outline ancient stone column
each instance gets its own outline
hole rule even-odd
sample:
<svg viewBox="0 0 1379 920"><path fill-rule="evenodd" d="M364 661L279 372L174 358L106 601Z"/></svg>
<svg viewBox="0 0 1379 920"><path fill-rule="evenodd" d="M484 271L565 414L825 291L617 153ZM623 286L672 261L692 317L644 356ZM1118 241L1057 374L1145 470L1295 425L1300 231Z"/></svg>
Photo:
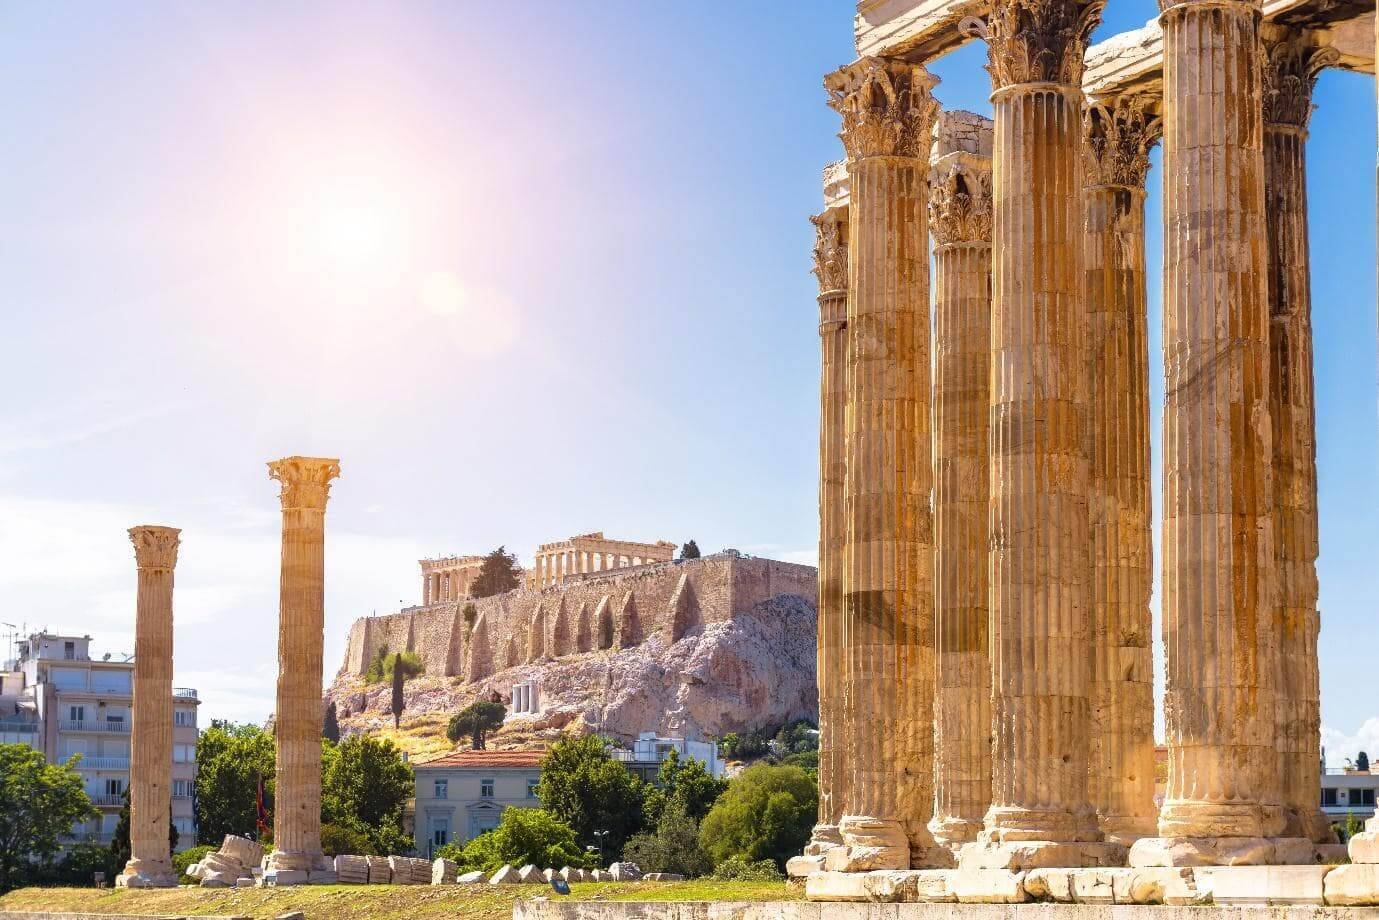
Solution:
<svg viewBox="0 0 1379 920"><path fill-rule="evenodd" d="M1304 33L1268 26L1263 74L1265 209L1268 238L1268 282L1270 378L1269 394L1273 435L1273 515L1277 592L1274 628L1277 638L1279 680L1274 704L1281 795L1288 823L1283 836L1306 838L1316 843L1336 843L1336 835L1319 806L1320 770L1320 695L1317 644L1319 625L1316 561L1319 550L1317 494L1316 438L1310 296L1310 268L1306 192L1305 140L1312 107L1311 93L1320 70L1339 59L1336 49L1317 47Z"/></svg>
<svg viewBox="0 0 1379 920"><path fill-rule="evenodd" d="M1164 41L1164 356L1167 382L1164 419L1163 622L1166 668L1165 720L1168 749L1168 785L1159 820L1160 839L1144 837L1131 850L1134 865L1271 862L1274 847L1262 838L1281 831L1265 804L1277 798L1274 710L1274 612L1269 345L1258 0L1161 0Z"/></svg>
<svg viewBox="0 0 1379 920"><path fill-rule="evenodd" d="M827 77L832 106L842 115L850 184L846 466L843 628L846 643L845 716L835 742L848 762L848 811L840 822L845 845L826 854L829 868L853 871L935 864L951 857L947 850L935 846L927 826L932 810L932 701L934 687L932 549L927 178L932 128L938 107L929 92L936 81L922 66L868 57Z"/></svg>
<svg viewBox="0 0 1379 920"><path fill-rule="evenodd" d="M934 427L935 617L937 684L935 707L935 813L930 825L935 841L952 848L975 840L991 801L991 690L988 645L989 462L992 193L990 156L959 150L944 150L944 120L958 112L941 114L930 192L930 227L935 240L934 257L935 284L933 421ZM989 151L991 124L982 118L986 144Z"/></svg>
<svg viewBox="0 0 1379 920"><path fill-rule="evenodd" d="M115 883L120 887L175 887L178 878L171 864L169 825L171 810L171 782L173 714L172 695L173 665L173 586L180 531L176 528L145 525L128 530L135 549L138 577L136 609L129 802L130 806L130 858Z"/></svg>
<svg viewBox="0 0 1379 920"><path fill-rule="evenodd" d="M817 683L819 690L819 819L805 853L816 855L841 842L838 826L847 797L836 737L842 712L842 650L843 554L846 539L845 498L846 465L845 444L848 248L848 219L846 204L812 218L816 231L813 268L819 283L818 307L822 365L820 395L819 570Z"/></svg>
<svg viewBox="0 0 1379 920"><path fill-rule="evenodd" d="M992 801L978 845L963 849L965 865L1009 868L1083 865L1097 833L1087 790L1090 713L1090 642L1087 423L1087 357L1082 269L1082 62L1090 32L1099 21L1103 0L995 0L987 23L972 26L987 39L995 115L991 431L991 635L993 742Z"/></svg>
<svg viewBox="0 0 1379 920"><path fill-rule="evenodd" d="M1149 151L1159 138L1160 120L1150 112L1148 96L1128 96L1088 106L1085 117L1085 276L1090 360L1089 427L1092 648L1091 717L1089 787L1101 831L1108 840L1127 845L1156 833L1157 811L1154 801L1154 711L1151 638L1152 555L1147 320L1144 207Z"/></svg>
<svg viewBox="0 0 1379 920"><path fill-rule="evenodd" d="M278 884L307 882L307 873L328 870L329 862L322 854L320 831L324 553L324 517L331 481L340 474L338 459L291 457L269 463L270 478L280 481L283 524L280 593L279 671L275 728L276 746L276 779L273 852L269 868L278 870Z"/></svg>

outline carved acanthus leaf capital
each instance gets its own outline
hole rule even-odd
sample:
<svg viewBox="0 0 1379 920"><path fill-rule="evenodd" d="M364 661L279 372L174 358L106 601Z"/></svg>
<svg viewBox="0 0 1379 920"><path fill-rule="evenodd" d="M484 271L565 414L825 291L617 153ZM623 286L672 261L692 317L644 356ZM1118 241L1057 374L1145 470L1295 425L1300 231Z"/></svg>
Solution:
<svg viewBox="0 0 1379 920"><path fill-rule="evenodd" d="M990 167L981 168L970 158L954 158L943 160L936 164L930 187L929 210L930 229L937 245L961 243L990 243L992 239L992 188Z"/></svg>
<svg viewBox="0 0 1379 920"><path fill-rule="evenodd" d="M1152 99L1143 95L1126 95L1107 101L1088 105L1084 113L1084 181L1087 186L1120 186L1140 190L1144 189L1149 166L1149 153L1162 136L1162 119L1151 111Z"/></svg>
<svg viewBox="0 0 1379 920"><path fill-rule="evenodd" d="M329 494L330 481L340 475L339 461L331 458L314 458L297 456L281 459L268 463L270 478L282 483L280 498L283 510L302 509L324 511Z"/></svg>
<svg viewBox="0 0 1379 920"><path fill-rule="evenodd" d="M851 160L880 156L912 157L927 161L932 141L932 128L938 112L938 104L930 92L939 81L922 66L890 59L866 57L825 77L830 106L842 116L843 129L839 136Z"/></svg>
<svg viewBox="0 0 1379 920"><path fill-rule="evenodd" d="M1337 48L1315 45L1305 33L1293 31L1276 38L1265 36L1262 64L1264 89L1263 116L1265 125L1306 128L1312 111L1312 92L1321 69L1336 64L1340 56Z"/></svg>
<svg viewBox="0 0 1379 920"><path fill-rule="evenodd" d="M1085 55L1092 32L1100 22L1105 0L994 0L990 14L985 20L969 18L962 21L960 28L985 40L988 47L988 69L995 90L1026 83L1052 83L1080 87L1085 64Z"/></svg>
<svg viewBox="0 0 1379 920"><path fill-rule="evenodd" d="M180 540L180 529L165 526L141 525L129 529L128 533L135 550L136 564L139 569L156 569L171 570L176 566L178 548Z"/></svg>
<svg viewBox="0 0 1379 920"><path fill-rule="evenodd" d="M848 283L848 256L845 215L833 212L827 212L810 218L817 232L813 253L814 266L812 270L818 280L821 294L845 291Z"/></svg>

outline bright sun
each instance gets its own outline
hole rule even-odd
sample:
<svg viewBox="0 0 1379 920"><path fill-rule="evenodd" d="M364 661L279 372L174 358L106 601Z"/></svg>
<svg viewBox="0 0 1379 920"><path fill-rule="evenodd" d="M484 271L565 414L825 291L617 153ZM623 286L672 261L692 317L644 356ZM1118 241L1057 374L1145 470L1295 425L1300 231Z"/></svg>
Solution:
<svg viewBox="0 0 1379 920"><path fill-rule="evenodd" d="M357 181L337 184L321 190L308 210L314 215L308 234L316 255L331 271L352 281L383 282L394 279L404 270L411 241L409 216L402 202L386 187L378 184Z"/></svg>

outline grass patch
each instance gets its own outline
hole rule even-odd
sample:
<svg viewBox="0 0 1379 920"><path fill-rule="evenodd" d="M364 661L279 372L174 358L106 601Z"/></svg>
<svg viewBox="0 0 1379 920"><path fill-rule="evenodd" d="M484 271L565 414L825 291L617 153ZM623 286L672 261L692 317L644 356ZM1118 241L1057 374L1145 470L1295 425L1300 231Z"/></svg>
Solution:
<svg viewBox="0 0 1379 920"><path fill-rule="evenodd" d="M468 920L510 920L515 900L540 896L559 898L548 886L523 885L379 886L331 885L276 889L213 889L187 888L141 891L75 888L24 888L0 897L0 910L169 915L237 915L267 920L290 910L303 910L309 918L337 920L448 920L458 917ZM581 901L749 901L798 900L800 893L790 891L783 882L724 882L700 880L680 883L579 883L572 886L571 899Z"/></svg>

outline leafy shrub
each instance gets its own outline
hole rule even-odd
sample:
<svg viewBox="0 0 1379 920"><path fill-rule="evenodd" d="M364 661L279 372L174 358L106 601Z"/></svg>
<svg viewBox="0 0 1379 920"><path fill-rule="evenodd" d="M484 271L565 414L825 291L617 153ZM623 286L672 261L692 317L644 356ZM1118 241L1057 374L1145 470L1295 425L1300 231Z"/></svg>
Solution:
<svg viewBox="0 0 1379 920"><path fill-rule="evenodd" d="M424 664L416 652L402 652L395 654L388 654L385 648L380 648L379 655L372 660L365 674L365 681L369 683L392 682L396 663L400 661L404 680L414 678L424 673Z"/></svg>
<svg viewBox="0 0 1379 920"><path fill-rule="evenodd" d="M729 857L715 867L711 877L716 880L729 881L778 881L784 877L772 859L765 859L752 861L739 854Z"/></svg>
<svg viewBox="0 0 1379 920"><path fill-rule="evenodd" d="M518 866L530 864L543 868L594 868L597 861L578 846L572 829L543 809L510 807L504 810L498 827L471 840L462 846L452 844L439 848L434 855L455 861L463 872L474 871L493 872L507 864Z"/></svg>
<svg viewBox="0 0 1379 920"><path fill-rule="evenodd" d="M687 812L683 804L673 800L661 814L654 831L635 835L628 842L623 851L623 861L635 862L643 871L676 873L689 877L698 877L709 871L711 864L699 843L699 825Z"/></svg>
<svg viewBox="0 0 1379 920"><path fill-rule="evenodd" d="M323 853L327 856L348 855L378 855L367 833L361 828L353 826L347 823L324 823L320 830Z"/></svg>
<svg viewBox="0 0 1379 920"><path fill-rule="evenodd" d="M750 862L772 860L782 869L786 860L800 851L809 838L817 810L817 788L813 779L799 767L756 765L747 769L732 781L700 825L700 844L716 865L736 855Z"/></svg>
<svg viewBox="0 0 1379 920"><path fill-rule="evenodd" d="M179 884L197 884L197 880L187 875L187 870L192 864L200 862L207 853L218 851L217 846L206 844L192 847L173 855L172 860L173 867L179 878Z"/></svg>

